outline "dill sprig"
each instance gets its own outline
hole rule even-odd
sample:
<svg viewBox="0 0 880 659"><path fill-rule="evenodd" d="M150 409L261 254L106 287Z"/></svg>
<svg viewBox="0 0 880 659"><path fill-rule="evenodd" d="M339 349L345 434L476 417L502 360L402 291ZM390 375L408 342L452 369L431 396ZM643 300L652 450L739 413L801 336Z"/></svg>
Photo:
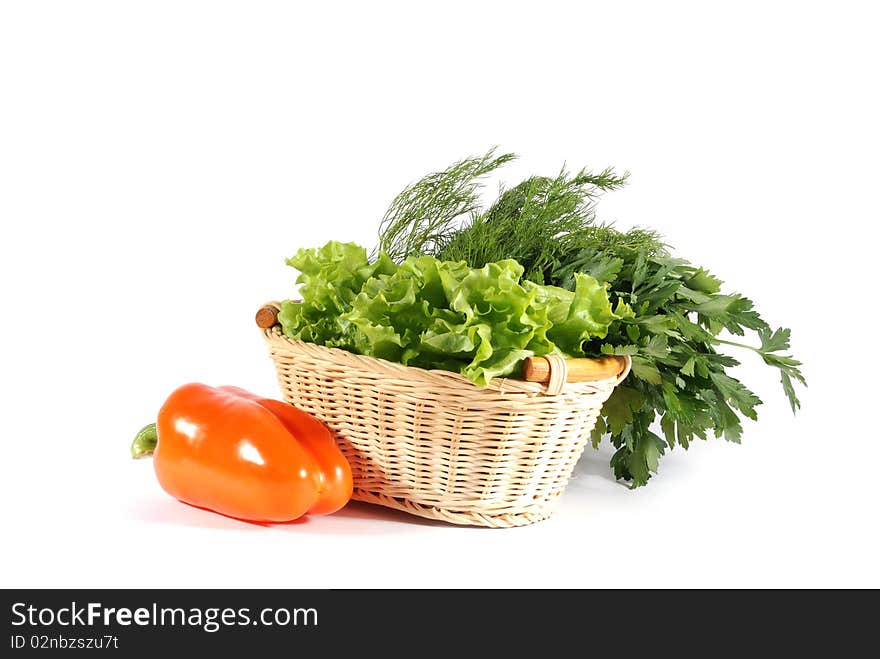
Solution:
<svg viewBox="0 0 880 659"><path fill-rule="evenodd" d="M543 284L562 255L579 247L595 227L595 202L602 192L619 188L625 184L628 174L617 175L610 168L596 174L584 169L571 176L564 167L556 177L531 177L509 190L502 189L497 201L483 213L474 213L462 227L437 241L434 255L443 260L463 260L473 267L515 256L526 269L525 278Z"/></svg>
<svg viewBox="0 0 880 659"><path fill-rule="evenodd" d="M459 219L478 210L479 197L485 176L516 157L512 152L496 156L494 147L481 157L470 157L454 163L444 170L430 174L405 188L392 202L381 221L379 230L380 234L379 249L398 262L411 255L430 253L455 230Z"/></svg>

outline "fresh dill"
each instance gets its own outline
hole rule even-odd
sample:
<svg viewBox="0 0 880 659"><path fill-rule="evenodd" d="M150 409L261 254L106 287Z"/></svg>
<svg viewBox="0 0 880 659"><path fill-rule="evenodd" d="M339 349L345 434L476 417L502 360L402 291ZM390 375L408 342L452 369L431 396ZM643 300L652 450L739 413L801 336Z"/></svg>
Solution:
<svg viewBox="0 0 880 659"><path fill-rule="evenodd" d="M380 223L379 249L398 262L409 256L433 251L454 229L456 220L477 210L485 176L516 157L509 153L496 156L493 148L481 157L467 158L452 164L444 170L430 174L404 189L392 202Z"/></svg>

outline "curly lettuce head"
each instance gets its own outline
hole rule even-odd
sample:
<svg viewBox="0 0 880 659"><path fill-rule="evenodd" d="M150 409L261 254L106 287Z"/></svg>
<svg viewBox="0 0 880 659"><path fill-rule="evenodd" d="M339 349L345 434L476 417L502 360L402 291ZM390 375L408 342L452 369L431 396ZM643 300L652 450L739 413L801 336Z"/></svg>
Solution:
<svg viewBox="0 0 880 659"><path fill-rule="evenodd" d="M301 250L287 262L300 271L302 303L285 302L278 317L286 336L424 368L439 368L462 373L479 386L488 384L493 378L513 374L525 357L555 353L571 356L582 355L585 340L604 337L614 316L605 287L588 275L578 274L575 292L522 280L523 267L514 260L505 260L470 269L464 262L439 261L433 257L410 257L398 266L383 253L373 262L368 261L365 249L351 243L332 242L317 250Z"/></svg>

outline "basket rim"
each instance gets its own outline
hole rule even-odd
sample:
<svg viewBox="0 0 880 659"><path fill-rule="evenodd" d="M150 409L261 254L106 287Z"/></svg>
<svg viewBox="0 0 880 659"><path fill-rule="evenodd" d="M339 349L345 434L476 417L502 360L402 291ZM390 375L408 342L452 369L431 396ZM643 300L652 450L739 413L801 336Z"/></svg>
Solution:
<svg viewBox="0 0 880 659"><path fill-rule="evenodd" d="M486 386L478 386L462 374L442 369L426 369L421 367L405 365L378 357L356 354L340 348L326 346L291 338L285 335L278 324L261 330L267 342L271 344L282 344L301 350L322 353L341 365L349 367L358 367L370 370L383 370L401 377L426 383L442 384L448 386L452 384L473 388L475 392L518 393L537 395L554 396L548 390L548 384L507 377L496 377ZM591 391L604 386L610 381L616 386L624 380L629 372L629 357L627 357L627 368L619 375L591 382L575 383L565 382L560 393L577 393Z"/></svg>

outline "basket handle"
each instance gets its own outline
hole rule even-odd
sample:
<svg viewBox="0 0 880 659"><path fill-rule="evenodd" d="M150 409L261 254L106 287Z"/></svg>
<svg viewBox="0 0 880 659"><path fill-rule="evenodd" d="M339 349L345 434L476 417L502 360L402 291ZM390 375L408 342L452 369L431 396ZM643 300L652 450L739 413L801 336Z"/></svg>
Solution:
<svg viewBox="0 0 880 659"><path fill-rule="evenodd" d="M268 302L259 308L255 316L255 321L258 327L262 329L267 329L272 327L277 324L277 317L280 310L280 304L277 302Z"/></svg>
<svg viewBox="0 0 880 659"><path fill-rule="evenodd" d="M548 388L559 394L562 384L591 382L616 377L619 384L628 374L632 363L628 356L606 356L599 358L563 358L557 355L539 357L530 357L524 360L522 368L522 376L525 381L548 384ZM279 302L269 302L260 307L255 316L257 326L263 329L268 329L276 325L280 306Z"/></svg>
<svg viewBox="0 0 880 659"><path fill-rule="evenodd" d="M524 380L548 384L559 382L553 389L561 389L561 385L565 383L580 383L597 381L616 377L619 384L628 375L632 363L628 356L611 355L598 358L563 358L557 355L537 357L530 357L524 360L522 372Z"/></svg>

